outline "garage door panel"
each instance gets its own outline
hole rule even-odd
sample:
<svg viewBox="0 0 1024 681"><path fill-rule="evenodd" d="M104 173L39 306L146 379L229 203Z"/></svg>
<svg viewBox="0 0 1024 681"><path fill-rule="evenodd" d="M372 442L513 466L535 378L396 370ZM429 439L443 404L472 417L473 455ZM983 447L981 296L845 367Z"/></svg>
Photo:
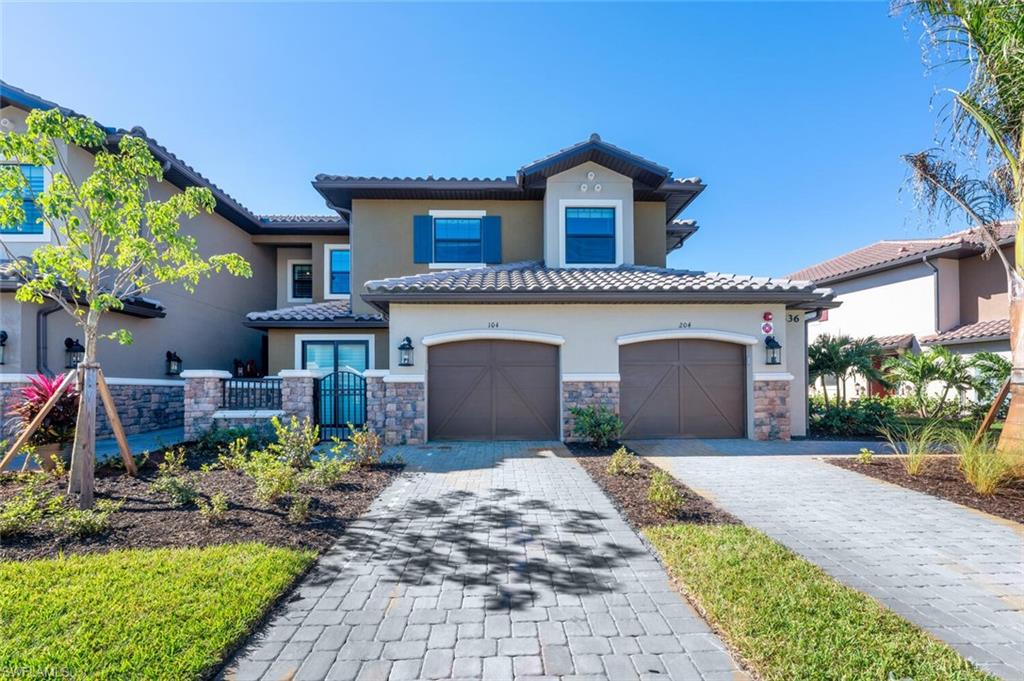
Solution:
<svg viewBox="0 0 1024 681"><path fill-rule="evenodd" d="M744 387L729 379L729 374L720 364L713 367L687 367L683 372L681 391L686 434L695 437L722 438L743 436L742 391ZM740 404L736 404L736 399L740 399Z"/></svg>
<svg viewBox="0 0 1024 681"><path fill-rule="evenodd" d="M559 427L559 394L558 349L552 346L526 342L481 340L453 343L431 348L428 352L428 426L430 439L557 439ZM483 376L476 385L470 385L470 379Z"/></svg>
<svg viewBox="0 0 1024 681"><path fill-rule="evenodd" d="M678 361L678 342L671 341L656 341L624 345L620 347L620 361L632 364L658 364Z"/></svg>
<svg viewBox="0 0 1024 681"><path fill-rule="evenodd" d="M636 433L647 433L647 437L670 436L678 432L680 427L679 408L679 374L678 367L673 365L643 365L623 376L620 385L620 415L624 425L624 436L629 437Z"/></svg>

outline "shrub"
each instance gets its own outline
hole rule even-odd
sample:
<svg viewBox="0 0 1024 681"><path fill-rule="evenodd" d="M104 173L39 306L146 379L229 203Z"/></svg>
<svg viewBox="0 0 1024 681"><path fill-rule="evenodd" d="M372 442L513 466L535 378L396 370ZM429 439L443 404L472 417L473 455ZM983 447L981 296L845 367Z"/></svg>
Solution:
<svg viewBox="0 0 1024 681"><path fill-rule="evenodd" d="M39 488L43 477L33 475L23 489L11 498L0 507L0 537L8 537L28 533L43 519L48 509L46 494ZM61 497L57 497L58 503L62 501Z"/></svg>
<svg viewBox="0 0 1024 681"><path fill-rule="evenodd" d="M875 435L880 429L890 427L896 422L896 412L886 399L870 397L854 400L844 405L834 405L826 406L820 398L812 399L809 408L810 426L813 433L820 436L841 437Z"/></svg>
<svg viewBox="0 0 1024 681"><path fill-rule="evenodd" d="M285 424L276 416L271 419L276 438L276 442L269 444L267 449L296 469L305 468L310 465L312 453L319 442L319 429L308 416L301 421L293 415Z"/></svg>
<svg viewBox="0 0 1024 681"><path fill-rule="evenodd" d="M958 457L958 465L966 480L980 495L990 496L1003 484L1011 478L1012 466L1010 459L997 450L995 442L989 438L983 438L975 444L972 436L961 431L954 431L952 435Z"/></svg>
<svg viewBox="0 0 1024 681"><path fill-rule="evenodd" d="M606 472L610 475L624 475L631 476L637 474L641 468L641 462L638 456L621 446L612 455L607 467Z"/></svg>
<svg viewBox="0 0 1024 681"><path fill-rule="evenodd" d="M298 485L297 470L287 462L280 459L272 452L267 450L262 450L251 453L244 470L253 480L256 486L255 497L257 501L268 503L274 502L282 496L289 494L296 490Z"/></svg>
<svg viewBox="0 0 1024 681"><path fill-rule="evenodd" d="M84 538L100 534L108 530L110 526L110 516L121 508L123 502L117 502L103 499L96 501L94 508L84 510L65 506L51 518L51 525L58 534L79 538Z"/></svg>
<svg viewBox="0 0 1024 681"><path fill-rule="evenodd" d="M207 431L197 443L197 449L203 454L211 456L218 454L231 443L241 438L245 438L250 449L260 449L266 447L271 441L270 434L265 426L254 426L248 427L238 426L227 428L214 428Z"/></svg>
<svg viewBox="0 0 1024 681"><path fill-rule="evenodd" d="M685 502L675 485L672 477L664 471L657 470L652 473L648 490L647 497L658 513L668 518L674 518L683 507Z"/></svg>
<svg viewBox="0 0 1024 681"><path fill-rule="evenodd" d="M596 448L602 448L606 447L620 436L623 425L618 416L609 408L602 406L590 406L586 407L574 407L569 410L574 418L573 434L587 441Z"/></svg>
<svg viewBox="0 0 1024 681"><path fill-rule="evenodd" d="M350 432L350 440L352 451L351 456L359 467L364 467L379 464L383 453L383 441L379 434L370 428L368 424L364 424L359 428L355 428L352 423L348 424Z"/></svg>
<svg viewBox="0 0 1024 681"><path fill-rule="evenodd" d="M908 424L882 428L880 432L885 438L891 451L898 456L907 473L912 476L919 475L939 441L939 421L929 421L920 425Z"/></svg>
<svg viewBox="0 0 1024 681"><path fill-rule="evenodd" d="M167 496L173 506L181 507L191 505L198 498L198 491L182 476L176 475L160 474L150 486L151 491Z"/></svg>
<svg viewBox="0 0 1024 681"><path fill-rule="evenodd" d="M226 470L243 470L249 457L249 441L248 437L239 437L229 443L226 448L218 454L218 463Z"/></svg>
<svg viewBox="0 0 1024 681"><path fill-rule="evenodd" d="M63 373L51 378L40 374L28 377L29 385L19 389L11 407L12 417L9 424L14 432L22 433L55 392L64 378ZM74 438L79 398L76 390L73 385L66 390L47 415L40 426L30 439L30 443L37 445L71 442Z"/></svg>
<svg viewBox="0 0 1024 681"><path fill-rule="evenodd" d="M339 482L358 465L354 459L325 456L314 460L305 477L309 483L318 487L329 488Z"/></svg>
<svg viewBox="0 0 1024 681"><path fill-rule="evenodd" d="M875 452L868 448L864 447L860 449L857 458L859 463L863 465L869 465L873 463L873 457Z"/></svg>
<svg viewBox="0 0 1024 681"><path fill-rule="evenodd" d="M217 492L212 495L208 501L201 499L197 500L197 503L200 515L208 522L212 524L222 521L226 516L228 508L228 500L227 495L222 492Z"/></svg>
<svg viewBox="0 0 1024 681"><path fill-rule="evenodd" d="M307 521L309 518L310 497L306 495L298 495L292 499L287 514L288 523L297 524L301 524Z"/></svg>

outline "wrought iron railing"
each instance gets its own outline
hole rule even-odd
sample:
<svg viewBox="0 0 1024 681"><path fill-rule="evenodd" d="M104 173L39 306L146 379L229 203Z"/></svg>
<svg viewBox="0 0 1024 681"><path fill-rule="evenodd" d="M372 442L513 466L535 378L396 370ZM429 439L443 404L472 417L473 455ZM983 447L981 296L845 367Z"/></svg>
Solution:
<svg viewBox="0 0 1024 681"><path fill-rule="evenodd" d="M314 390L314 410L322 439L327 440L335 436L346 440L350 434L349 425L360 427L366 422L366 381L363 376L350 370L342 370L324 376L316 382Z"/></svg>
<svg viewBox="0 0 1024 681"><path fill-rule="evenodd" d="M222 408L236 410L281 410L281 390L282 382L280 378L267 377L269 378L235 378L225 379L222 383Z"/></svg>

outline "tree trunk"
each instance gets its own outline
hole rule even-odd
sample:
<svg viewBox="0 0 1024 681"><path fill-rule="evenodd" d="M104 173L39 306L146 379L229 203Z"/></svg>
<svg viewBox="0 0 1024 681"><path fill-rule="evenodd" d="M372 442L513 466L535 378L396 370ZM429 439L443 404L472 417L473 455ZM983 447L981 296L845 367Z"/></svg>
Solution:
<svg viewBox="0 0 1024 681"><path fill-rule="evenodd" d="M94 488L96 417L98 390L97 391L97 374L99 366L96 362L99 314L91 310L88 314L85 329L85 359L79 367L79 388L80 394L68 489L68 495L78 494L78 508L85 509L93 507Z"/></svg>
<svg viewBox="0 0 1024 681"><path fill-rule="evenodd" d="M998 449L1014 459L1018 470L1024 469L1024 328L1024 280L1018 275L1010 277L1010 314L1011 356L1012 366L1010 384L1010 401L1008 414L998 444Z"/></svg>
<svg viewBox="0 0 1024 681"><path fill-rule="evenodd" d="M826 378L823 373L820 378L823 394L824 405L827 410L830 406L827 389L827 383Z"/></svg>

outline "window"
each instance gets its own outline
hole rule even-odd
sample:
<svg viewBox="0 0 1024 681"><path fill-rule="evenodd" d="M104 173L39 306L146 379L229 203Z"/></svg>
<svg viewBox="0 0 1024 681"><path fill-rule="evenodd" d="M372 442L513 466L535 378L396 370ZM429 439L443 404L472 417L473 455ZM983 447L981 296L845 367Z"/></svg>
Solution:
<svg viewBox="0 0 1024 681"><path fill-rule="evenodd" d="M362 340L307 340L302 342L302 368L334 372L345 367L349 367L361 372L366 370L369 366L369 342Z"/></svg>
<svg viewBox="0 0 1024 681"><path fill-rule="evenodd" d="M21 171L29 184L22 192L22 201L25 214L25 221L20 225L8 225L0 226L0 233L7 234L41 235L45 234L45 225L37 220L41 217L41 213L35 202L36 196L44 191L44 170L42 166L28 165L20 165Z"/></svg>
<svg viewBox="0 0 1024 681"><path fill-rule="evenodd" d="M468 218L436 217L434 221L434 252L433 263L482 263L481 218Z"/></svg>
<svg viewBox="0 0 1024 681"><path fill-rule="evenodd" d="M325 292L324 297L328 299L347 298L351 292L351 252L348 245L325 245L325 252L324 284Z"/></svg>
<svg viewBox="0 0 1024 681"><path fill-rule="evenodd" d="M565 207L565 264L616 264L616 222L615 207Z"/></svg>
<svg viewBox="0 0 1024 681"><path fill-rule="evenodd" d="M295 301L312 300L313 295L312 290L312 263L308 261L289 261L290 273L290 280L289 301Z"/></svg>

